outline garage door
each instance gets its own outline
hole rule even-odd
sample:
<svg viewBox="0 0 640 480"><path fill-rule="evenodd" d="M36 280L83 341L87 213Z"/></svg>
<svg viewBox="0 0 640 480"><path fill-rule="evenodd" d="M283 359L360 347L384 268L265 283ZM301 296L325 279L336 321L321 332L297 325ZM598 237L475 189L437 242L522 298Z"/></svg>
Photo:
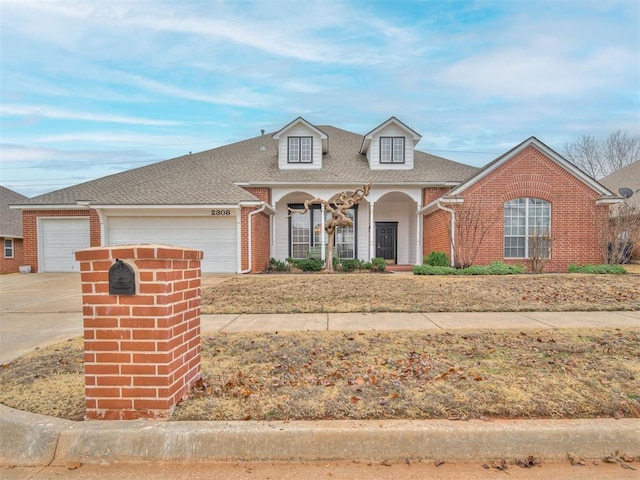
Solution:
<svg viewBox="0 0 640 480"><path fill-rule="evenodd" d="M45 272L76 272L80 270L79 264L75 259L75 251L88 248L90 244L89 218L40 218L40 249L39 270Z"/></svg>
<svg viewBox="0 0 640 480"><path fill-rule="evenodd" d="M143 244L154 243L199 249L204 252L204 258L202 264L202 271L209 273L235 273L237 269L236 217L119 217L113 217L108 218L108 245Z"/></svg>

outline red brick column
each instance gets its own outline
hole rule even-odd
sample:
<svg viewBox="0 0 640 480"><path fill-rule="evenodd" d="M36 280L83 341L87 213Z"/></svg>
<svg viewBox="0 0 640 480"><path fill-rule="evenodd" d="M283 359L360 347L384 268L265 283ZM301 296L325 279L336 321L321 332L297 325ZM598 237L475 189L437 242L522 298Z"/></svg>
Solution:
<svg viewBox="0 0 640 480"><path fill-rule="evenodd" d="M115 247L99 247L75 252L81 267L84 327L86 419L117 419L168 418L179 400L191 387L200 375L200 323L201 251L158 245L135 245ZM135 273L136 295L109 295L109 270L117 258L132 267Z"/></svg>

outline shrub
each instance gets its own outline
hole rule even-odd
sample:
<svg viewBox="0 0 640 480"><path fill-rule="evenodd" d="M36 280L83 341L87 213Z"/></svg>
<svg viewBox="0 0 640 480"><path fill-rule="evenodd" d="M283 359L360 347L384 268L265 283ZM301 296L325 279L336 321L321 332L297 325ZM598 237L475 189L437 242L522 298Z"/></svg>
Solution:
<svg viewBox="0 0 640 480"><path fill-rule="evenodd" d="M417 275L497 275L520 274L524 273L524 267L521 265L510 265L497 261L485 266L473 266L461 269L452 268L452 267L425 265L414 266L413 273Z"/></svg>
<svg viewBox="0 0 640 480"><path fill-rule="evenodd" d="M288 263L278 260L274 258L271 258L270 261L268 269L270 271L288 271L290 270L290 266Z"/></svg>
<svg viewBox="0 0 640 480"><path fill-rule="evenodd" d="M374 257L371 262L372 264L372 271L377 271L381 272L385 271L386 267L386 262L384 258L378 257Z"/></svg>
<svg viewBox="0 0 640 480"><path fill-rule="evenodd" d="M342 260L342 270L345 272L352 272L357 270L361 270L365 267L363 267L364 262L362 260L358 259L344 259L346 260Z"/></svg>
<svg viewBox="0 0 640 480"><path fill-rule="evenodd" d="M626 274L627 272L625 268L619 265L606 264L596 265L589 265L579 266L575 264L570 264L567 270L571 273L601 274Z"/></svg>
<svg viewBox="0 0 640 480"><path fill-rule="evenodd" d="M309 258L307 259L296 259L290 258L286 261L297 269L304 271L320 271L325 263L320 259Z"/></svg>
<svg viewBox="0 0 640 480"><path fill-rule="evenodd" d="M424 258L423 262L428 265L435 266L439 266L446 267L450 266L449 260L446 254L442 252L438 252L432 251L428 256Z"/></svg>

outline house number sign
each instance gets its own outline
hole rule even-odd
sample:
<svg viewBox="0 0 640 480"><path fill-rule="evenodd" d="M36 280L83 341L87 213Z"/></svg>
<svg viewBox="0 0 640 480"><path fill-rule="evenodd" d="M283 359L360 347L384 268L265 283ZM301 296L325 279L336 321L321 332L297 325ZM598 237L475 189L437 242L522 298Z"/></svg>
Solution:
<svg viewBox="0 0 640 480"><path fill-rule="evenodd" d="M231 210L217 209L212 209L211 211L211 215L214 216L227 216L231 215Z"/></svg>

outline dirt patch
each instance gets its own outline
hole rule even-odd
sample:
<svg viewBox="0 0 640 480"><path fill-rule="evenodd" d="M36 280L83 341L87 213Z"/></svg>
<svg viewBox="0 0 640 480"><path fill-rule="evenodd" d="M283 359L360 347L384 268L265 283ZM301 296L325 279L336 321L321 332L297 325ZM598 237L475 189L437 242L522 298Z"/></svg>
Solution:
<svg viewBox="0 0 640 480"><path fill-rule="evenodd" d="M258 275L235 277L211 287L203 288L202 313L279 313L402 312L514 311L587 311L640 310L640 275L583 275L577 274L462 277L420 276L393 274L304 274L300 275Z"/></svg>
<svg viewBox="0 0 640 480"><path fill-rule="evenodd" d="M346 332L248 333L207 335L202 338L203 379L174 413L174 420L378 419L479 418L559 418L640 417L640 330L601 330L484 331L448 333L406 332ZM84 413L81 341L72 341L42 350L4 366L0 373L0 402L12 407L65 418L80 419Z"/></svg>

